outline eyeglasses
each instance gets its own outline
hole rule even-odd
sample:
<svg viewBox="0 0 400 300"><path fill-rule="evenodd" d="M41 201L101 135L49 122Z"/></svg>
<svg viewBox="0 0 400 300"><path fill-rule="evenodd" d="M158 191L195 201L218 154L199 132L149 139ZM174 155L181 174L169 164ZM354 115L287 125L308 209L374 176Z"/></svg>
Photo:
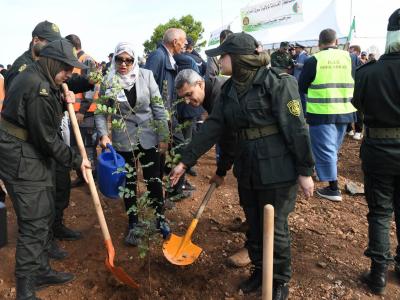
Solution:
<svg viewBox="0 0 400 300"><path fill-rule="evenodd" d="M127 67L128 66L133 65L134 61L134 59L130 58L132 59L125 59L121 57L116 56L115 59L116 64L121 65L123 64L121 63L125 63Z"/></svg>

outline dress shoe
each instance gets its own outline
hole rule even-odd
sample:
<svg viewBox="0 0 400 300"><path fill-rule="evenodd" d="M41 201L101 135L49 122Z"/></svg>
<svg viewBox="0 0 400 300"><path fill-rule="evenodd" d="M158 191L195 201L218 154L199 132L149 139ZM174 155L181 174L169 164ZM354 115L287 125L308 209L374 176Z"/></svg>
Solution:
<svg viewBox="0 0 400 300"><path fill-rule="evenodd" d="M55 238L60 240L73 241L78 240L82 238L82 234L78 231L75 231L67 227L63 224L62 224L58 226L55 226L53 230Z"/></svg>
<svg viewBox="0 0 400 300"><path fill-rule="evenodd" d="M167 199L170 201L175 202L180 201L186 198L188 198L192 196L192 192L187 190L183 190L180 192L173 192L168 194Z"/></svg>
<svg viewBox="0 0 400 300"><path fill-rule="evenodd" d="M55 241L56 240L51 240L48 252L48 256L50 259L61 260L67 257L68 255L68 253L64 250L59 247Z"/></svg>
<svg viewBox="0 0 400 300"><path fill-rule="evenodd" d="M62 272L58 272L54 270L50 269L45 273L36 277L36 285L35 290L40 290L49 286L63 284L67 283L71 281L75 278L73 274L72 273Z"/></svg>
<svg viewBox="0 0 400 300"><path fill-rule="evenodd" d="M273 300L287 300L289 295L289 288L287 283L275 283L273 287Z"/></svg>
<svg viewBox="0 0 400 300"><path fill-rule="evenodd" d="M247 294L256 291L261 287L262 283L262 269L260 268L254 268L251 270L251 274L250 276L247 280L240 284L239 288L241 289L244 294Z"/></svg>
<svg viewBox="0 0 400 300"><path fill-rule="evenodd" d="M182 189L188 191L192 191L196 190L196 187L192 185L189 181L185 180L182 186Z"/></svg>
<svg viewBox="0 0 400 300"><path fill-rule="evenodd" d="M384 295L385 293L385 289L387 281L387 277L388 265L385 263L381 263L371 262L371 267L370 271L363 274L362 273L361 281L365 283L374 294L380 295Z"/></svg>
<svg viewBox="0 0 400 300"><path fill-rule="evenodd" d="M188 174L195 177L196 175L197 177L197 173L194 168L195 167L192 167L186 170L187 175Z"/></svg>
<svg viewBox="0 0 400 300"><path fill-rule="evenodd" d="M244 267L250 264L251 262L250 258L249 257L248 249L244 247L229 257L227 260L228 265L232 266L233 267L238 267L236 268Z"/></svg>

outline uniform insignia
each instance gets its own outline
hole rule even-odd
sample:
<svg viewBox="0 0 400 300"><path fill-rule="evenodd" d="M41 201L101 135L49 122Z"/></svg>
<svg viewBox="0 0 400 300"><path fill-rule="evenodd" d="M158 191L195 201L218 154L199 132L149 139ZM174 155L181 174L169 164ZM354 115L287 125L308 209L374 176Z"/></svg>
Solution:
<svg viewBox="0 0 400 300"><path fill-rule="evenodd" d="M44 88L42 88L39 93L40 95L44 96L48 96L49 95L47 90Z"/></svg>
<svg viewBox="0 0 400 300"><path fill-rule="evenodd" d="M289 112L293 115L297 117L301 116L300 115L301 109L300 103L298 99L294 99L294 100L289 101L287 105L289 109Z"/></svg>
<svg viewBox="0 0 400 300"><path fill-rule="evenodd" d="M18 70L20 72L22 72L26 69L27 65L25 64L23 64L23 66L22 64Z"/></svg>
<svg viewBox="0 0 400 300"><path fill-rule="evenodd" d="M59 29L57 25L56 24L52 24L52 30L55 32L59 32Z"/></svg>

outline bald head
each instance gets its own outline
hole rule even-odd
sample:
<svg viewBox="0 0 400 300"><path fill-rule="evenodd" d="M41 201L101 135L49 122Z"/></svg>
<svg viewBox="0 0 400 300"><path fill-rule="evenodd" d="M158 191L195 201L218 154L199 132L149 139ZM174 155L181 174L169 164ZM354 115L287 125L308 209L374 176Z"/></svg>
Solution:
<svg viewBox="0 0 400 300"><path fill-rule="evenodd" d="M186 32L179 28L170 28L165 31L163 38L163 43L166 48L174 55L174 54L178 54L182 52L186 43Z"/></svg>

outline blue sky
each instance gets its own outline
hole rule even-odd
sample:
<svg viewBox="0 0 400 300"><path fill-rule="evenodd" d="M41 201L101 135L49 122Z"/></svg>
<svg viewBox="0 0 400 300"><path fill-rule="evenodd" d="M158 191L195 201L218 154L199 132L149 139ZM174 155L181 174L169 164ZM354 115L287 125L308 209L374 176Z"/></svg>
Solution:
<svg viewBox="0 0 400 300"><path fill-rule="evenodd" d="M78 35L81 39L83 49L99 61L106 60L108 53L113 51L117 42L128 41L134 44L139 54L143 53L142 43L151 37L154 28L159 24L164 23L174 17L179 19L183 15L191 14L196 20L201 21L207 33L203 36L208 38L209 32L221 26L221 1L223 6L223 21L233 20L240 12L240 8L245 6L252 1L234 0L149 0L142 1L132 0L67 0L63 1L55 0L37 0L33 1L13 0L0 0L0 10L1 16L0 36L2 41L0 49L0 64L11 63L23 52L27 49L31 38L31 33L36 24L44 20L48 20L58 25L63 36L73 33Z"/></svg>
<svg viewBox="0 0 400 300"><path fill-rule="evenodd" d="M164 23L174 17L179 19L183 15L192 14L196 20L201 21L205 29L204 38L208 39L209 33L224 24L229 23L239 16L241 8L247 5L262 2L262 0L119 0L34 0L0 0L1 25L0 30L1 43L0 50L0 64L6 64L11 63L23 52L27 49L31 38L31 33L36 24L44 20L54 22L59 26L62 36L74 33L81 37L83 49L98 61L107 60L108 53L113 52L115 46L118 42L125 41L132 42L140 56L143 51L142 43L151 36L154 28L160 23ZM379 2L375 0L353 0L353 12L356 16L359 34L383 37L386 35L386 26L388 17L394 9L400 7L400 0L383 0ZM339 7L343 7L339 13L346 21L350 21L350 13L348 9L350 0L337 0ZM331 0L302 0L310 2L326 2Z"/></svg>

